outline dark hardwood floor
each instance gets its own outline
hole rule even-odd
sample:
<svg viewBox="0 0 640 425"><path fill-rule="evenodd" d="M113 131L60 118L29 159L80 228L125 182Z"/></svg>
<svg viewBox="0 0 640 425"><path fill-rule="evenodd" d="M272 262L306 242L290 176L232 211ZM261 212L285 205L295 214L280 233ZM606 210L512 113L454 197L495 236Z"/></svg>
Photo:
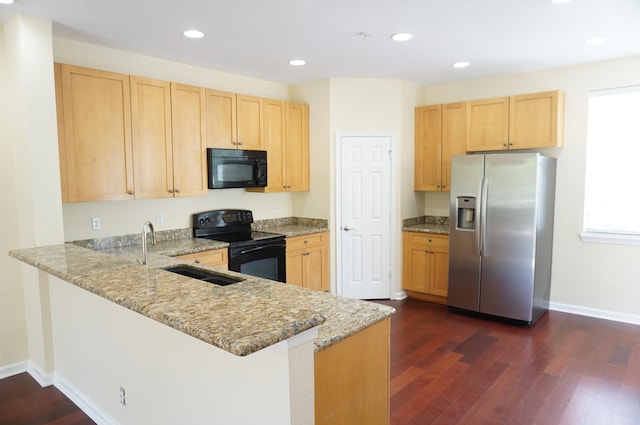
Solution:
<svg viewBox="0 0 640 425"><path fill-rule="evenodd" d="M551 311L530 328L450 312L445 306L410 299L383 303L396 307L398 311L392 318L391 335L391 425L428 424L493 424L497 425L536 424L609 424L613 425L640 424L640 326L626 324Z"/></svg>
<svg viewBox="0 0 640 425"><path fill-rule="evenodd" d="M42 388L27 372L0 380L0 425L94 425L95 423L88 417L72 402L53 386Z"/></svg>
<svg viewBox="0 0 640 425"><path fill-rule="evenodd" d="M640 326L631 325L551 311L530 328L450 312L445 306L410 299L401 301L379 301L398 308L391 325L391 425L473 424L518 425L583 424L640 425ZM54 387L42 388L26 373L0 380L0 425L77 425L94 423Z"/></svg>

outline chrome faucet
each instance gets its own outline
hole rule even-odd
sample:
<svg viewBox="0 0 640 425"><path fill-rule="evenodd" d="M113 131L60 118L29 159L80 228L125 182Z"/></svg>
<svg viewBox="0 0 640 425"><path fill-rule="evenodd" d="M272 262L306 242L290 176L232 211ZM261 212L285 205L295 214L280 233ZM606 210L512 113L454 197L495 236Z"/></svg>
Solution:
<svg viewBox="0 0 640 425"><path fill-rule="evenodd" d="M143 224L142 233L142 243L143 259L143 263L147 269L147 259L148 255L147 250L147 229L151 233L152 239L152 244L155 245L156 243L154 228L151 222L148 221Z"/></svg>

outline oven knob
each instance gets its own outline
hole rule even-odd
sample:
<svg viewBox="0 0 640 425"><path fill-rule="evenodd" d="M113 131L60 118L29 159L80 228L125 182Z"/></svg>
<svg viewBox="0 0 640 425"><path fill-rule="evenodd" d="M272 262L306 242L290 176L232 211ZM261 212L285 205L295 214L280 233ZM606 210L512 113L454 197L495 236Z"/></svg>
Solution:
<svg viewBox="0 0 640 425"><path fill-rule="evenodd" d="M205 219L201 218L200 217L199 222L201 225L204 224L204 220Z"/></svg>
<svg viewBox="0 0 640 425"><path fill-rule="evenodd" d="M209 223L210 222L210 218L208 217L205 218L205 223Z"/></svg>

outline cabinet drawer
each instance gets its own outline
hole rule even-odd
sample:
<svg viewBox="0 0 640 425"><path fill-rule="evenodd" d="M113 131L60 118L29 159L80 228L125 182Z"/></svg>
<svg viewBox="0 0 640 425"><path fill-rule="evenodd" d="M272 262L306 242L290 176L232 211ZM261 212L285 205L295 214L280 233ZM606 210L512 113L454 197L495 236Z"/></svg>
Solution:
<svg viewBox="0 0 640 425"><path fill-rule="evenodd" d="M218 249L183 255L175 257L176 258L201 264L210 266L223 267L228 267L228 248Z"/></svg>
<svg viewBox="0 0 640 425"><path fill-rule="evenodd" d="M427 233L422 234L416 233L411 233L411 243L413 246L420 245L435 247L444 248L448 248L448 236L440 235L427 234Z"/></svg>
<svg viewBox="0 0 640 425"><path fill-rule="evenodd" d="M323 244L323 239L327 233L317 233L308 235L294 237L286 239L287 250L305 249L306 247L319 246Z"/></svg>

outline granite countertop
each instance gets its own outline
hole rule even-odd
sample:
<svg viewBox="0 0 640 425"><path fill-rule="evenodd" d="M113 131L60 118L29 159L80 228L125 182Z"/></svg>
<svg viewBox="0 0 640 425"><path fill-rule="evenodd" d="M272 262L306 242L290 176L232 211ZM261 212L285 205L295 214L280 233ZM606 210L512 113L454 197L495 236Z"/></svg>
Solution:
<svg viewBox="0 0 640 425"><path fill-rule="evenodd" d="M441 224L415 224L417 225L405 226L403 227L403 231L416 232L429 233L434 234L449 235L449 226Z"/></svg>
<svg viewBox="0 0 640 425"><path fill-rule="evenodd" d="M178 238L173 236L150 247L148 273L140 261L141 245L125 245L106 248L98 243L84 241L81 245L105 248L98 251L71 243L11 251L11 256L122 306L220 348L240 356L247 355L320 325L314 347L317 352L392 315L396 311L392 307L334 295L202 265L196 266L225 276L242 277L244 281L227 286L220 286L189 278L163 270L163 267L186 263L171 256L227 247L227 243L190 238ZM326 231L326 228L299 224L283 224L259 229L292 236Z"/></svg>
<svg viewBox="0 0 640 425"><path fill-rule="evenodd" d="M403 225L402 230L409 232L416 232L436 234L447 235L449 234L449 218L440 216L422 216L403 220Z"/></svg>

